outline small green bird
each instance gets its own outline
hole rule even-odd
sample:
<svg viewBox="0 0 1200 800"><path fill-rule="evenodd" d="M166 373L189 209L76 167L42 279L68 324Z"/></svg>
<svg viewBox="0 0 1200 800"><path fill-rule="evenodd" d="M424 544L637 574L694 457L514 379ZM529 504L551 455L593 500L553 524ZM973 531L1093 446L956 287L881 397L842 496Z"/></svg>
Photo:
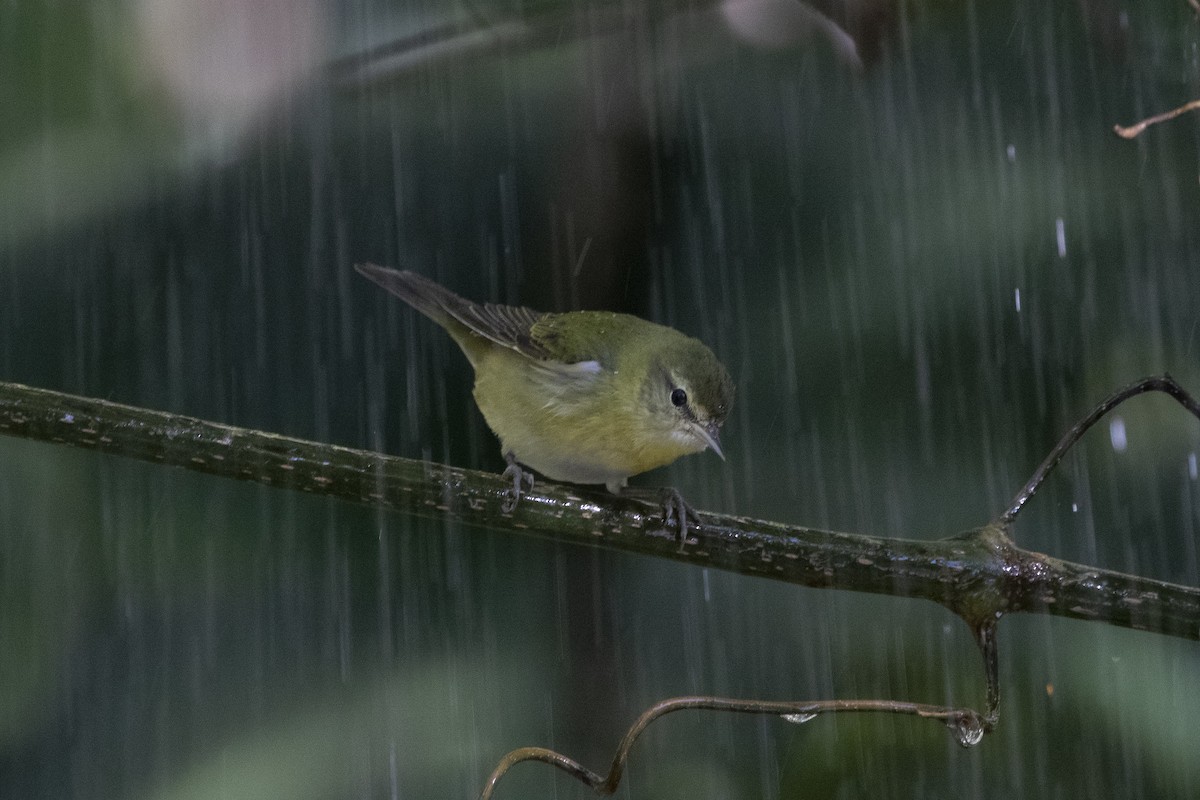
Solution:
<svg viewBox="0 0 1200 800"><path fill-rule="evenodd" d="M355 270L444 327L466 355L475 371L474 399L492 431L499 437L514 485L509 511L519 499L522 480L533 481L518 466L522 464L552 479L580 484L602 484L619 495L630 476L671 463L681 456L710 448L723 458L718 435L733 403L734 385L726 370L706 345L671 328L623 314L595 311L544 313L521 307L469 302L419 274L360 263ZM686 533L686 506L672 489L674 495L681 533Z"/></svg>

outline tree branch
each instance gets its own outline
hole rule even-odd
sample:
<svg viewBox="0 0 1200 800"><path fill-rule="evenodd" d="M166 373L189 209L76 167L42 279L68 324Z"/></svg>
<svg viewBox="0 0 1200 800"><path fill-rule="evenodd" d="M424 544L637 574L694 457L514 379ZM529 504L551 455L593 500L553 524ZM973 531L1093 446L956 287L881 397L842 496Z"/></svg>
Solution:
<svg viewBox="0 0 1200 800"><path fill-rule="evenodd" d="M672 698L656 703L639 717L622 738L606 775L602 776L554 750L541 747L522 747L507 753L487 779L479 800L490 800L500 779L516 764L527 761L537 761L555 766L583 783L603 797L613 794L619 786L632 748L637 739L650 724L666 714L683 710L699 710L774 715L794 724L804 724L821 715L836 713L885 713L909 715L939 721L952 730L961 746L972 747L980 741L990 724L976 711L900 701L874 700L771 701L747 700L702 696Z"/></svg>
<svg viewBox="0 0 1200 800"><path fill-rule="evenodd" d="M438 518L450 517L466 524L659 557L812 587L834 588L933 600L964 618L973 629L1013 612L1045 613L1200 640L1200 590L1068 562L1017 548L1007 534L1007 523L995 522L953 538L934 541L911 541L832 532L739 517L699 513L682 549L677 532L660 527L657 508L641 501L540 481L511 515L500 512L508 485L500 476L243 429L177 415L8 383L0 383L0 433L71 446Z"/></svg>

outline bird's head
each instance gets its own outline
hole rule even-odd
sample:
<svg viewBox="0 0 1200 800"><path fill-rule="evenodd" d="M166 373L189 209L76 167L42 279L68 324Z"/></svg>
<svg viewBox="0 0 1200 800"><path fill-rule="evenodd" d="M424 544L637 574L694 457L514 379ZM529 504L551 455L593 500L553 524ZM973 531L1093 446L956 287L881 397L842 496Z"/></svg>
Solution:
<svg viewBox="0 0 1200 800"><path fill-rule="evenodd" d="M734 397L734 385L727 371L709 348L697 340L680 335L678 339L656 353L642 387L641 399L650 416L655 435L666 437L679 450L678 455L699 452L709 447L723 459L719 435L720 429L730 411Z"/></svg>

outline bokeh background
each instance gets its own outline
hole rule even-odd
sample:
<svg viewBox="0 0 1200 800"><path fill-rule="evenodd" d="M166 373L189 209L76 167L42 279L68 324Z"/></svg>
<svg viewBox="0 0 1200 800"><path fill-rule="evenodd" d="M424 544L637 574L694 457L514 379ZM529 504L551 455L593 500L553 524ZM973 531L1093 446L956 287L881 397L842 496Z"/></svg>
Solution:
<svg viewBox="0 0 1200 800"><path fill-rule="evenodd" d="M442 332L352 273L363 259L419 270L468 296L555 310L590 307L636 312L705 339L732 370L740 393L724 437L728 461L696 455L642 481L676 485L696 507L895 538L939 538L985 522L1001 509L1064 428L1115 387L1163 369L1200 392L1200 121L1187 115L1124 142L1111 129L1200 96L1200 25L1189 3L793 1L424 3L375 0L103 0L86 4L34 0L0 4L0 378L303 437L486 469L503 467L496 444L470 400L469 366ZM504 751L545 744L602 770L626 726L651 702L690 692L764 698L878 697L981 706L982 670L965 626L933 604L797 587L407 517L48 445L0 438L0 798L472 798ZM976 749L963 750L936 724L913 719L822 718L799 727L777 720L685 712L658 723L637 746L620 798L1193 797L1200 794L1198 644L1064 620L1016 617L1001 621L1001 726ZM1134 399L1086 437L1015 527L1020 544L1054 555L1185 584L1200 584L1200 425L1167 399ZM497 798L590 797L590 792L544 765L520 765L500 785Z"/></svg>

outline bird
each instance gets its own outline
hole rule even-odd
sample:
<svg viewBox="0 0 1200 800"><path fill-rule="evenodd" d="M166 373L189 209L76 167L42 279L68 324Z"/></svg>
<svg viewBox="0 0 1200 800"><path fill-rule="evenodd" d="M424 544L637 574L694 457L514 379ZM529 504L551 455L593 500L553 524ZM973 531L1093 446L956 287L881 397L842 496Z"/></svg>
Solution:
<svg viewBox="0 0 1200 800"><path fill-rule="evenodd" d="M364 263L354 269L448 331L474 369L473 398L489 427L498 438L507 464L504 475L514 483L502 510L511 513L519 502L523 484L531 491L534 479L523 466L555 481L586 485L603 484L612 494L628 494L629 477L669 464L680 457L710 449L724 460L719 434L733 404L735 388L729 373L707 345L674 329L630 315L604 311L539 312L525 307L471 302L419 273ZM689 508L675 489L662 490L665 523L674 518L686 542Z"/></svg>

